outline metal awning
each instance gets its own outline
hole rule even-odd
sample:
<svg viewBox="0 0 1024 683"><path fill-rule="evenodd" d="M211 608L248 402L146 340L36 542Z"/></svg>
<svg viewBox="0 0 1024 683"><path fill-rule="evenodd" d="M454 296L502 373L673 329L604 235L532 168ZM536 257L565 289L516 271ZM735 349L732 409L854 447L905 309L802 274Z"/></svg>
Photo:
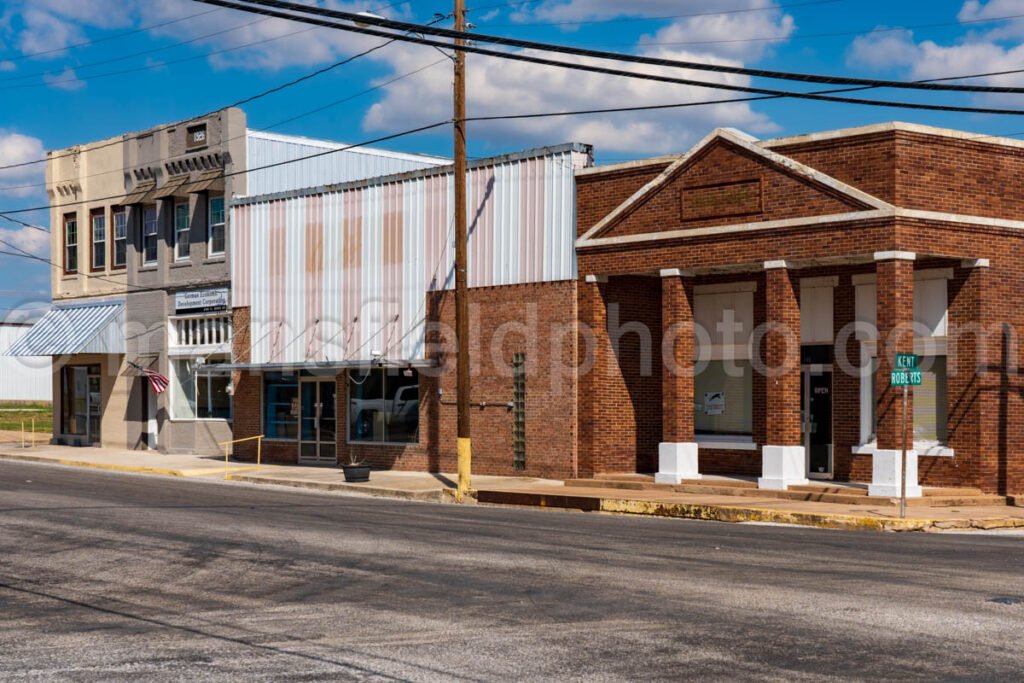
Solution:
<svg viewBox="0 0 1024 683"><path fill-rule="evenodd" d="M223 192L224 188L224 169L217 169L217 170L202 172L196 180L187 184L183 190L187 193L194 193L208 191L218 191Z"/></svg>
<svg viewBox="0 0 1024 683"><path fill-rule="evenodd" d="M129 205L142 203L147 200L152 198L150 193L156 188L156 182L151 180L142 182L136 185L132 192L125 196L121 203L123 205Z"/></svg>
<svg viewBox="0 0 1024 683"><path fill-rule="evenodd" d="M313 373L327 371L336 371L345 369L374 367L415 368L436 367L436 361L422 359L416 360L385 360L382 367L380 360L375 359L360 360L287 363L214 363L200 366L196 369L197 374L210 375L220 375L229 374L234 371L269 372L281 372L285 373L307 371Z"/></svg>
<svg viewBox="0 0 1024 683"><path fill-rule="evenodd" d="M120 301L105 301L100 303L60 306L53 308L34 324L32 329L7 350L3 356L52 356L88 353L105 354L125 354L124 323L124 303Z"/></svg>
<svg viewBox="0 0 1024 683"><path fill-rule="evenodd" d="M151 195L151 199L161 199L178 195L185 195L189 193L180 190L188 182L189 178L188 173L184 175L172 177L160 188L154 191Z"/></svg>

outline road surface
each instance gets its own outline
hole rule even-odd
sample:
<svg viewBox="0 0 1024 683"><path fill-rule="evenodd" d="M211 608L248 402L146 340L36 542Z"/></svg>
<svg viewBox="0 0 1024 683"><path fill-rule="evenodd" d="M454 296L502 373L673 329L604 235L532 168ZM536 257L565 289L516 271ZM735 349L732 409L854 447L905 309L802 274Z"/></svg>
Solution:
<svg viewBox="0 0 1024 683"><path fill-rule="evenodd" d="M41 465L0 463L0 680L473 680L742 680L905 679L1018 680L1024 675L1024 606L992 602L993 598L1024 597L1024 535L910 535L848 532L532 510L428 504L89 471Z"/></svg>

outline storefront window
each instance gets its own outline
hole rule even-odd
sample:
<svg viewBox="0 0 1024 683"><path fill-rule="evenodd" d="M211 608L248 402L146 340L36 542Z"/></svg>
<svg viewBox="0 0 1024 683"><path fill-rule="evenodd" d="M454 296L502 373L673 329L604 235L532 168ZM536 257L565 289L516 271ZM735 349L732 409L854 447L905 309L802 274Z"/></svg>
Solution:
<svg viewBox="0 0 1024 683"><path fill-rule="evenodd" d="M264 432L267 439L298 439L298 420L300 411L299 392L299 378L297 374L269 373L264 376Z"/></svg>
<svg viewBox="0 0 1024 683"><path fill-rule="evenodd" d="M719 361L708 361L706 366L694 379L694 393L695 403L694 426L696 435L713 435L750 437L752 433L752 370L749 360Z"/></svg>
<svg viewBox="0 0 1024 683"><path fill-rule="evenodd" d="M415 443L418 439L419 401L418 372L412 369L384 368L352 370L349 375L349 403L348 408L349 440L353 442L402 443Z"/></svg>
<svg viewBox="0 0 1024 683"><path fill-rule="evenodd" d="M228 389L230 382L230 377L226 375L201 373L197 372L198 365L195 359L172 360L172 388L171 392L172 412L175 419L219 419L230 420L232 415L232 404ZM226 362L225 358L205 360L204 366L214 365Z"/></svg>
<svg viewBox="0 0 1024 683"><path fill-rule="evenodd" d="M919 367L922 372L922 384L912 388L913 402L913 440L918 443L946 445L948 437L947 422L947 360L945 355L920 356ZM867 407L870 412L870 433L863 436L864 443L876 441L877 427L877 391L874 378L877 374L878 364L876 358L871 358L872 373L862 378L864 392L871 397Z"/></svg>

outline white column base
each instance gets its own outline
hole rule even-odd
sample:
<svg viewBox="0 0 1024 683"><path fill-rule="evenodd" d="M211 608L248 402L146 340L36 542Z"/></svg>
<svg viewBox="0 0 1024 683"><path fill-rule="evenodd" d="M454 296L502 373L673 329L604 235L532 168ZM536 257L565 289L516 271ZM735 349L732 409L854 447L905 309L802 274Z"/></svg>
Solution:
<svg viewBox="0 0 1024 683"><path fill-rule="evenodd" d="M663 483L678 484L685 479L701 479L698 469L698 443L679 443L661 442L659 446L659 469L655 476L656 483Z"/></svg>
<svg viewBox="0 0 1024 683"><path fill-rule="evenodd" d="M869 486L868 492L870 496L897 498L901 496L901 451L893 449L876 449L872 456L872 482ZM918 482L918 459L916 450L908 450L906 455L907 463L906 494L908 498L917 498L923 496L922 489Z"/></svg>
<svg viewBox="0 0 1024 683"><path fill-rule="evenodd" d="M778 446L764 445L762 449L762 476L758 480L758 489L781 490L786 490L789 485L805 485L809 483L806 477L806 469L805 450L803 446Z"/></svg>

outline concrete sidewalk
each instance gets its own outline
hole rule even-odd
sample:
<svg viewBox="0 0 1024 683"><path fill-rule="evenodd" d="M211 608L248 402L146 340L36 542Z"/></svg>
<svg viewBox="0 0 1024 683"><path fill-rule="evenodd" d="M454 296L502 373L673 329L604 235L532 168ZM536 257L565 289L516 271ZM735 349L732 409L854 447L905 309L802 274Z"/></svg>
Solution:
<svg viewBox="0 0 1024 683"><path fill-rule="evenodd" d="M574 481L570 487L561 481L531 478L477 475L473 477L476 500L484 504L519 505L547 509L596 511L729 522L797 524L825 528L894 531L926 531L1024 528L1024 508L1010 505L930 506L922 503L908 509L907 519L899 519L896 506L836 503L734 495L718 495L658 489L623 489L621 483ZM271 464L229 462L226 468L222 457L197 455L170 455L154 452L45 445L25 449L9 447L0 448L0 459L37 462L166 476L220 479L259 485L275 485L434 502L453 501L455 475L417 472L373 471L370 483L347 483L340 468Z"/></svg>

